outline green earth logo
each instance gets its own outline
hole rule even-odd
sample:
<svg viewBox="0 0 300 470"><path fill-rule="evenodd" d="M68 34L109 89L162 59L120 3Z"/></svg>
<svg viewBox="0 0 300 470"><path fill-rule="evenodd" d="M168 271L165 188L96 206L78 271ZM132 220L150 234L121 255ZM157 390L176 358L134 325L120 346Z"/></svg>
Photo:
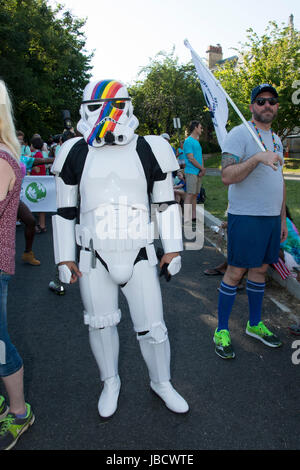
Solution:
<svg viewBox="0 0 300 470"><path fill-rule="evenodd" d="M32 183L31 183L26 187L25 194L28 200L33 203L37 203L45 199L47 193L46 188L40 183L34 182Z"/></svg>

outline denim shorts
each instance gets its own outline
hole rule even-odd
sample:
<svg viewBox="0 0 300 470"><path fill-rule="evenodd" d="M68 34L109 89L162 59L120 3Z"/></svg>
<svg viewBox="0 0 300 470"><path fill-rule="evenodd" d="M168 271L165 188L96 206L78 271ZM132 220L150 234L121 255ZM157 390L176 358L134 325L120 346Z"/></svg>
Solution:
<svg viewBox="0 0 300 470"><path fill-rule="evenodd" d="M253 216L235 215L228 213L228 227L227 231L228 237L228 244L227 248L228 254L228 265L243 268L251 268L260 267L264 264L272 264L278 262L280 248L281 226L281 216Z"/></svg>
<svg viewBox="0 0 300 470"><path fill-rule="evenodd" d="M5 272L0 270L0 377L5 377L13 374L19 370L22 366L23 362L18 352L13 344L12 344L8 334L7 327L7 301L8 283L11 277L12 276Z"/></svg>

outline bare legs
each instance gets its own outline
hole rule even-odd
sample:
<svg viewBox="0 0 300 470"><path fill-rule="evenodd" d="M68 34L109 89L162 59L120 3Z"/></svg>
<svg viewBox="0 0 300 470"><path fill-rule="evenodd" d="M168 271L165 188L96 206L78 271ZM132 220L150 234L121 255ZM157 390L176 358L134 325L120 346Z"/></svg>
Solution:
<svg viewBox="0 0 300 470"><path fill-rule="evenodd" d="M2 377L9 399L10 407L10 412L17 414L25 414L26 410L24 395L24 389L23 382L24 370L22 365L20 370L15 373L11 375L6 377Z"/></svg>

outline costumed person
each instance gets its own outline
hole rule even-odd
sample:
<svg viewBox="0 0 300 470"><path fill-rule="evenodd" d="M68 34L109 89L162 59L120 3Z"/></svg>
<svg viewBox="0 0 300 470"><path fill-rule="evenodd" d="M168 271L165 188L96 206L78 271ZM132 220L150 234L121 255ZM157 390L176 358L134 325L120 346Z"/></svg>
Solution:
<svg viewBox="0 0 300 470"><path fill-rule="evenodd" d="M159 136L140 137L134 133L139 121L133 114L133 106L125 86L118 81L103 80L89 83L85 88L80 112L81 118L76 128L84 136L71 139L63 144L52 168L52 172L56 175L57 199L57 214L53 216L53 228L55 261L58 266L61 281L73 283L79 278L80 290L84 308L84 323L89 326L89 337L91 348L96 360L104 386L98 402L98 410L101 417L106 418L112 416L116 410L121 383L118 372L119 340L117 326L121 318L121 312L118 305L118 291L120 287L126 298L142 355L148 368L151 388L173 412L184 413L188 411L188 404L173 387L170 381L170 347L167 330L164 320L161 294L157 269L157 259L153 241L153 223L150 218L150 198L158 207L156 213L157 225L164 251L159 265L167 278L177 273L181 267L182 233L179 209L174 199L172 172L178 169L176 158L168 142ZM76 243L81 248L78 267L76 261Z"/></svg>

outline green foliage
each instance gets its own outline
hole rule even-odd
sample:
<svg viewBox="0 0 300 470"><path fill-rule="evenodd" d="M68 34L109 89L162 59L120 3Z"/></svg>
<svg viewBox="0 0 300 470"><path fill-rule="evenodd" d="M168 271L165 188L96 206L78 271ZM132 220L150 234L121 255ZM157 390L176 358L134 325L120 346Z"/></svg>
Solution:
<svg viewBox="0 0 300 470"><path fill-rule="evenodd" d="M226 211L228 204L228 188L222 183L221 176L210 176L207 175L203 178L202 183L205 188L207 197L205 203L205 209L221 220L226 220ZM296 226L300 229L300 218L299 195L299 181L285 180L286 188L286 201Z"/></svg>
<svg viewBox="0 0 300 470"><path fill-rule="evenodd" d="M89 78L90 62L92 54L88 55L85 51L85 37L80 30L86 21L72 17L71 13L60 5L54 10L48 5L47 0L0 0L0 71L1 77L7 84L12 96L17 128L22 129L29 139L33 133L38 132L46 138L52 133L58 133L62 131L63 125L61 109L70 109L73 121L77 120L82 91Z"/></svg>
<svg viewBox="0 0 300 470"><path fill-rule="evenodd" d="M201 89L198 77L193 64L189 63L184 65L179 64L173 50L171 53L161 52L156 55L154 59L150 61L149 65L143 68L140 73L140 78L128 89L133 101L135 113L140 122L138 131L143 134L159 134L166 132L171 136L173 135L172 141L178 145L180 139L184 139L184 131L191 120L199 120L203 123L206 133L205 139L212 138L213 128L209 113L206 109L206 104ZM173 117L180 117L182 129L179 136L173 126Z"/></svg>
<svg viewBox="0 0 300 470"><path fill-rule="evenodd" d="M292 96L295 91L292 84L299 78L300 60L300 33L290 27L280 27L274 22L270 22L264 33L260 38L251 27L248 31L248 41L237 50L239 61L227 62L214 73L224 88L246 118L252 117L249 108L251 90L260 83L270 83L277 89L280 99L280 106L277 118L273 124L274 130L284 139L300 121L300 106L293 103ZM236 113L231 108L228 123L228 130L241 122Z"/></svg>

